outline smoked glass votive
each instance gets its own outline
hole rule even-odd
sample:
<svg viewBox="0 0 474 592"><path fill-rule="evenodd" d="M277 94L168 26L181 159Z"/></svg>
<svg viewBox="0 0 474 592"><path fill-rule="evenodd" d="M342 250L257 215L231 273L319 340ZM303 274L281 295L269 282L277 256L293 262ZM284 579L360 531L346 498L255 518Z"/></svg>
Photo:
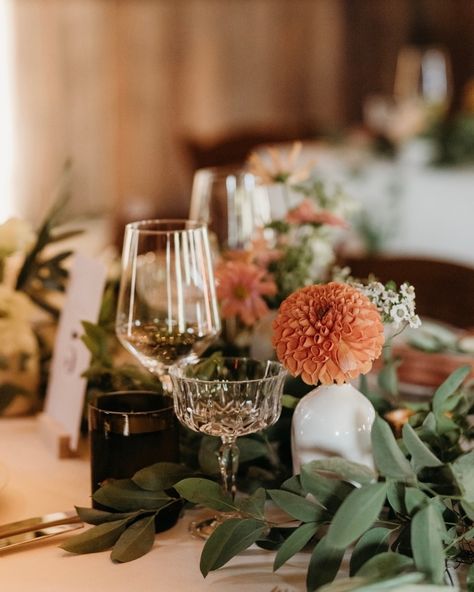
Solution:
<svg viewBox="0 0 474 592"><path fill-rule="evenodd" d="M93 493L99 488L100 484L108 479L116 479L129 478L140 469L158 462L179 462L179 452L178 423L173 408L173 402L171 397L145 391L118 392L99 395L89 403L89 425L91 460L91 489Z"/></svg>

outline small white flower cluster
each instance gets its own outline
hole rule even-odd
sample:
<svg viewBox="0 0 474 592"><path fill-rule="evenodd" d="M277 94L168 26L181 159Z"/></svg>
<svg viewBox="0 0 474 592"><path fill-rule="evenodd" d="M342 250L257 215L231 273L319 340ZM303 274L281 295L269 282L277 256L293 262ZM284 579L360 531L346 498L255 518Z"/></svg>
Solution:
<svg viewBox="0 0 474 592"><path fill-rule="evenodd" d="M357 282L352 284L368 297L375 305L381 314L383 323L392 324L397 328L403 324L407 324L413 328L418 328L421 324L421 319L415 312L415 290L413 286L406 282L402 284L398 290L394 282L389 282L385 285L377 281L372 281L365 285Z"/></svg>

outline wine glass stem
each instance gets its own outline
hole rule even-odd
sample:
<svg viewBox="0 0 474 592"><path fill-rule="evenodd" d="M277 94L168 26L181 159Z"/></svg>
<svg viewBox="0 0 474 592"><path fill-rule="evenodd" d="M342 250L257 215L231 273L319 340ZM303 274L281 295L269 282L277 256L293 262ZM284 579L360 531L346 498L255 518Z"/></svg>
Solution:
<svg viewBox="0 0 474 592"><path fill-rule="evenodd" d="M236 476L239 460L239 449L236 443L236 437L222 437L222 444L219 451L218 456L219 465L223 489L225 493L230 495L234 501L237 488L236 487Z"/></svg>

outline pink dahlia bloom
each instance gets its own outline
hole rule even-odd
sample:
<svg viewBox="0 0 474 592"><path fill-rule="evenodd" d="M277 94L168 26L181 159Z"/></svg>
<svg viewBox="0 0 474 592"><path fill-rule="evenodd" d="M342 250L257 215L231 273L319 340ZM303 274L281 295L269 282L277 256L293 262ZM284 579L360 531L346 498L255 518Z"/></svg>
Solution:
<svg viewBox="0 0 474 592"><path fill-rule="evenodd" d="M276 283L268 277L265 271L257 266L243 261L226 261L216 268L217 292L217 297L220 303L222 318L239 317L243 323L250 326L254 324L270 310L262 297L275 295L277 291Z"/></svg>
<svg viewBox="0 0 474 592"><path fill-rule="evenodd" d="M347 227L347 222L338 216L326 210L318 210L313 201L306 197L299 205L289 211L286 217L287 222L294 224L314 223L342 227Z"/></svg>

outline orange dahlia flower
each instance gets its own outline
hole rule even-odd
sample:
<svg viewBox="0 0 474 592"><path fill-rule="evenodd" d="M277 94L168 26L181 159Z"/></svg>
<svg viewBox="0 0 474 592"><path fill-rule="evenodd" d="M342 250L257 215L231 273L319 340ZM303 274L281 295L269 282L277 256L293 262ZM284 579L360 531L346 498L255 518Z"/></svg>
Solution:
<svg viewBox="0 0 474 592"><path fill-rule="evenodd" d="M384 341L383 325L379 314L374 304L363 294L353 287L345 284L333 282L328 284L308 286L294 292L281 304L278 314L273 324L273 342L278 358L286 367L293 376L301 376L302 380L308 384L330 384L334 382L341 384L369 371L374 360L380 355Z"/></svg>
<svg viewBox="0 0 474 592"><path fill-rule="evenodd" d="M266 271L253 264L231 259L218 266L215 273L217 284L216 291L221 309L222 318L240 317L245 325L253 325L269 311L268 307L262 296L276 295L277 289L275 282L266 276Z"/></svg>

